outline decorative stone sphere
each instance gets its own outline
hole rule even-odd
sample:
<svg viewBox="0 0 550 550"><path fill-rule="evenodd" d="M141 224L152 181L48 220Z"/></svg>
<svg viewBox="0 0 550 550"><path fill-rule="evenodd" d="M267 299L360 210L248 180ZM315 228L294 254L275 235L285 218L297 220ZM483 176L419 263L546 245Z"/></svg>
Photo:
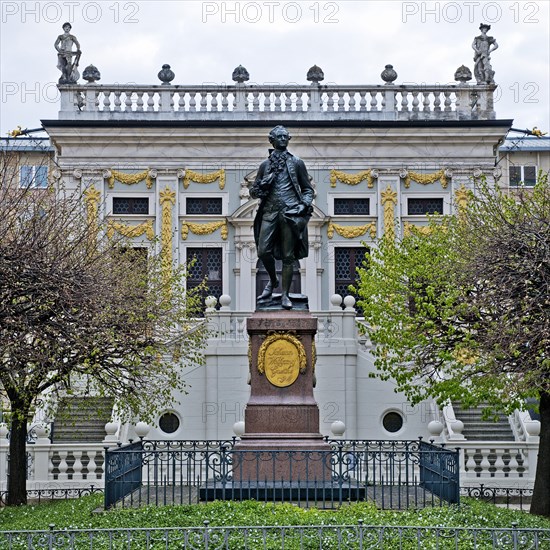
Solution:
<svg viewBox="0 0 550 550"><path fill-rule="evenodd" d="M471 80L472 80L472 74L469 68L464 65L461 65L455 72L454 77L455 81L457 81L463 84Z"/></svg>
<svg viewBox="0 0 550 550"><path fill-rule="evenodd" d="M219 301L221 307L224 308L229 308L229 307L231 303L231 298L229 295L225 294L224 294L220 296Z"/></svg>
<svg viewBox="0 0 550 550"><path fill-rule="evenodd" d="M141 438L142 438L146 437L150 430L150 426L146 423L141 421L135 425L134 430L137 436Z"/></svg>
<svg viewBox="0 0 550 550"><path fill-rule="evenodd" d="M91 84L101 79L100 71L94 65L90 64L84 70L82 76L84 80Z"/></svg>
<svg viewBox="0 0 550 550"><path fill-rule="evenodd" d="M175 78L175 74L171 69L169 64L163 64L162 67L161 71L159 71L158 76L159 80L161 80L163 85L169 85L171 81Z"/></svg>
<svg viewBox="0 0 550 550"><path fill-rule="evenodd" d="M350 295L349 295L345 297L343 301L346 309L353 309L355 305L356 301L354 297Z"/></svg>
<svg viewBox="0 0 550 550"><path fill-rule="evenodd" d="M208 309L215 309L217 302L217 301L216 297L212 296L207 296L205 299L205 304Z"/></svg>
<svg viewBox="0 0 550 550"><path fill-rule="evenodd" d="M34 431L39 439L43 439L48 437L49 433L49 429L48 426L42 423L38 423L34 428Z"/></svg>
<svg viewBox="0 0 550 550"><path fill-rule="evenodd" d="M540 421L536 420L533 420L529 422L525 422L525 429L528 435L531 436L538 436L540 435L541 425Z"/></svg>
<svg viewBox="0 0 550 550"><path fill-rule="evenodd" d="M385 84L390 84L394 82L397 78L398 75L391 64L387 64L381 74L381 78L387 83Z"/></svg>
<svg viewBox="0 0 550 550"><path fill-rule="evenodd" d="M306 77L306 79L314 84L324 80L324 74L322 70L319 66L315 65L308 70Z"/></svg>
<svg viewBox="0 0 550 550"><path fill-rule="evenodd" d="M457 419L450 423L450 426L454 433L458 434L462 434L462 432L464 428L464 423L460 420Z"/></svg>
<svg viewBox="0 0 550 550"><path fill-rule="evenodd" d="M241 437L245 432L245 425L244 421L238 421L233 424L233 431L237 437Z"/></svg>
<svg viewBox="0 0 550 550"><path fill-rule="evenodd" d="M342 307L341 306L342 302L342 296L338 294L333 294L330 299L331 305L336 308Z"/></svg>
<svg viewBox="0 0 550 550"><path fill-rule="evenodd" d="M108 436L114 436L119 428L119 424L116 422L109 422L105 424L105 428L104 428L107 435Z"/></svg>
<svg viewBox="0 0 550 550"><path fill-rule="evenodd" d="M9 431L6 423L0 423L0 439L6 439L6 437Z"/></svg>
<svg viewBox="0 0 550 550"><path fill-rule="evenodd" d="M345 432L346 428L345 423L339 420L335 421L331 424L331 432L337 437L342 437Z"/></svg>
<svg viewBox="0 0 550 550"><path fill-rule="evenodd" d="M244 82L249 80L250 78L249 74L246 68L241 65L238 65L234 70L232 74L232 80L240 84L244 83Z"/></svg>
<svg viewBox="0 0 550 550"><path fill-rule="evenodd" d="M444 428L443 423L437 420L436 420L429 422L427 428L430 434L434 436L440 436Z"/></svg>

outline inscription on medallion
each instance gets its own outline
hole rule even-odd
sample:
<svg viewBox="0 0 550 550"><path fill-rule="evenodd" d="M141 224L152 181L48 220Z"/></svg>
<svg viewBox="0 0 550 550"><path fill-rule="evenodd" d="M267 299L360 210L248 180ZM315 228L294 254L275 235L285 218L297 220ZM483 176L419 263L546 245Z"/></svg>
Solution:
<svg viewBox="0 0 550 550"><path fill-rule="evenodd" d="M286 387L292 385L298 377L300 370L300 362L299 351L292 341L284 339L276 339L268 345L265 351L265 374L270 383L278 387Z"/></svg>

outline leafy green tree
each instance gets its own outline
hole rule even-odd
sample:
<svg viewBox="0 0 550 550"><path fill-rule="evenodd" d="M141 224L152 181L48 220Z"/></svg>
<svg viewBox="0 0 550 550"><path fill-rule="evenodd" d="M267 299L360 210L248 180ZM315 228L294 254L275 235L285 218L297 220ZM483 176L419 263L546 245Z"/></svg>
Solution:
<svg viewBox="0 0 550 550"><path fill-rule="evenodd" d="M547 175L542 175L534 189L520 188L510 195L481 182L466 207L455 217L431 219L429 234L412 231L410 235L395 242L383 238L377 249L371 251L368 265L359 270L358 291L370 337L375 346L375 362L380 378L396 380L398 390L404 391L414 404L432 396L442 405L452 399L462 401L467 407L488 402L488 410L509 412L525 406L525 398L538 398L541 423L539 455L531 512L550 517L550 189Z"/></svg>
<svg viewBox="0 0 550 550"><path fill-rule="evenodd" d="M80 194L62 197L50 191L22 190L7 178L0 182L0 357L0 400L9 401L10 454L7 504L14 505L26 503L26 438L32 410L38 399L47 394L52 398L70 393L75 382L85 386L88 393L113 397L124 418L135 416L152 422L157 410L171 401L173 389L185 392L185 383L181 376L181 365L201 364L207 330L204 320L197 319L198 295L202 287L188 293L185 288L185 270L177 269L167 274L160 258L151 250L146 258L127 243L108 237L100 222L88 219Z"/></svg>

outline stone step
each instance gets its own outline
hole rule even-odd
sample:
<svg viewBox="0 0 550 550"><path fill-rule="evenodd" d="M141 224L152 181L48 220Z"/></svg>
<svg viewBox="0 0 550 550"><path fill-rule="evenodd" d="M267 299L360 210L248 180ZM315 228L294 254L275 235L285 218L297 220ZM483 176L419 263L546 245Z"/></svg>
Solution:
<svg viewBox="0 0 550 550"><path fill-rule="evenodd" d="M467 440L500 441L515 441L515 437L507 417L501 414L495 422L492 418L486 420L482 418L484 406L482 403L476 408L463 409L459 403L453 403L453 407L456 418L464 423L464 428L462 433Z"/></svg>
<svg viewBox="0 0 550 550"><path fill-rule="evenodd" d="M53 431L53 442L99 442L103 440L105 436L105 424L110 421L112 412L113 400L108 398L94 397L74 397L72 398L67 398L61 402L54 424Z"/></svg>

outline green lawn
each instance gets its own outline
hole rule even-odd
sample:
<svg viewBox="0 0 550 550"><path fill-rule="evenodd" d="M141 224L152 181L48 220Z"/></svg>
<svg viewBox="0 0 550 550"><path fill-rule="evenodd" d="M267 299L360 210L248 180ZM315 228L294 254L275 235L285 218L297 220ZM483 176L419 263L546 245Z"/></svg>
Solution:
<svg viewBox="0 0 550 550"><path fill-rule="evenodd" d="M335 511L324 511L313 509L304 509L288 504L265 504L252 501L241 502L221 501L197 505L156 507L150 506L137 509L119 509L98 513L93 513L103 504L103 496L99 494L78 499L12 508L0 508L0 530L31 530L46 529L52 524L58 529L123 528L140 527L180 527L203 526L206 519L213 526L252 525L353 525L362 520L364 525L430 526L469 527L495 527L510 528L514 522L520 528L550 529L550 520L514 510L508 510L464 497L460 506L403 511L379 511L371 503L357 503L346 505Z"/></svg>

